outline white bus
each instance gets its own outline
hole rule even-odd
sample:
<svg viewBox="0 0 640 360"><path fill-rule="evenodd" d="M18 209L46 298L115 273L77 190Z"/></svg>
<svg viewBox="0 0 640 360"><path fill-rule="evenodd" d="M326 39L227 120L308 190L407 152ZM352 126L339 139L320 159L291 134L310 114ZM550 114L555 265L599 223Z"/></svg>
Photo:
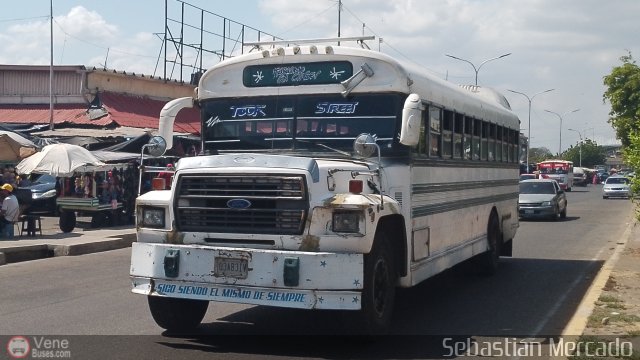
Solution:
<svg viewBox="0 0 640 360"><path fill-rule="evenodd" d="M137 199L137 241L132 245L131 276L133 293L146 295L152 316L161 328L186 331L199 325L211 301L310 309L337 309L351 312L364 333L379 333L388 328L394 305L395 288L412 286L474 256L480 270L491 274L496 269L500 255L511 256L512 241L518 227L519 121L503 96L487 88L456 86L378 52L357 48L309 45L261 50L227 60L212 67L201 78L194 97L172 100L161 112L160 130L171 147L173 120L180 109L193 106L200 109L202 121L202 145L207 155L181 159L177 164L171 190L147 192Z"/></svg>

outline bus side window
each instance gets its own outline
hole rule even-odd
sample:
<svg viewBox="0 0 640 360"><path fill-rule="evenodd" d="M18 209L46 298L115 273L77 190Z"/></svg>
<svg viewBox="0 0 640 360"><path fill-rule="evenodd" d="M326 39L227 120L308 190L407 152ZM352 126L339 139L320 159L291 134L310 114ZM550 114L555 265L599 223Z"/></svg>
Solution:
<svg viewBox="0 0 640 360"><path fill-rule="evenodd" d="M488 147L489 127L489 123L482 121L481 124L482 124L481 141L481 160L487 161L488 157Z"/></svg>
<svg viewBox="0 0 640 360"><path fill-rule="evenodd" d="M456 112L454 115L454 130L453 128L454 134L453 142L454 150L454 158L459 159L463 157L463 140L464 120L464 116Z"/></svg>
<svg viewBox="0 0 640 360"><path fill-rule="evenodd" d="M428 155L428 150L427 146L428 142L426 128L425 124L428 120L428 111L423 111L421 120L420 125L420 135L417 147L414 147L412 151L419 155Z"/></svg>
<svg viewBox="0 0 640 360"><path fill-rule="evenodd" d="M442 141L442 149L441 153L443 158L451 158L453 149L453 112L447 110L443 110L443 114Z"/></svg>
<svg viewBox="0 0 640 360"><path fill-rule="evenodd" d="M497 129L496 146L496 160L500 162L504 161L503 154L504 154L503 149L504 145L503 140L503 130L504 130L502 126L497 126L496 129ZM506 155L505 153L505 157L506 159Z"/></svg>
<svg viewBox="0 0 640 360"><path fill-rule="evenodd" d="M473 119L474 126L473 129L473 137L472 152L473 160L480 160L481 148L481 140L482 124L481 120L477 119Z"/></svg>
<svg viewBox="0 0 640 360"><path fill-rule="evenodd" d="M488 124L489 128L488 147L488 159L489 161L493 161L497 160L496 155L496 124L490 123Z"/></svg>
<svg viewBox="0 0 640 360"><path fill-rule="evenodd" d="M515 130L511 130L511 141L512 151L511 162L519 162L520 158L520 135L519 131Z"/></svg>
<svg viewBox="0 0 640 360"><path fill-rule="evenodd" d="M464 119L464 159L472 159L472 144L473 118L465 116Z"/></svg>
<svg viewBox="0 0 640 360"><path fill-rule="evenodd" d="M430 126L429 133L429 142L430 150L429 155L435 157L441 156L440 150L441 146L441 113L439 108L435 107L429 107L429 122Z"/></svg>

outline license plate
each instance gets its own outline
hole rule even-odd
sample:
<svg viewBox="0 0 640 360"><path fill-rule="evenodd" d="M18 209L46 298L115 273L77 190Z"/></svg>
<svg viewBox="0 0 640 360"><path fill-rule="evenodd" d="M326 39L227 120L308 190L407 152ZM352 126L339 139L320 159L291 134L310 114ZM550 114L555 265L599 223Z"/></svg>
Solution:
<svg viewBox="0 0 640 360"><path fill-rule="evenodd" d="M214 261L215 261L215 265L214 276L219 277L230 277L240 279L246 279L248 275L248 259L232 258L220 257L216 257Z"/></svg>
<svg viewBox="0 0 640 360"><path fill-rule="evenodd" d="M534 214L534 210L525 210L525 214Z"/></svg>

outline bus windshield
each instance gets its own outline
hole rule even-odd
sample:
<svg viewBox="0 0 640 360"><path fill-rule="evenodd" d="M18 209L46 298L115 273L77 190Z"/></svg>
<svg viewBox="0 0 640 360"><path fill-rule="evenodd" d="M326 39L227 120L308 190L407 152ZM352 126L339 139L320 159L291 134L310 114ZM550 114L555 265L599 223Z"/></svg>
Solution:
<svg viewBox="0 0 640 360"><path fill-rule="evenodd" d="M570 168L568 164L564 163L542 163L537 166L539 166L539 170L541 174L568 174Z"/></svg>
<svg viewBox="0 0 640 360"><path fill-rule="evenodd" d="M346 99L339 95L276 96L216 99L202 103L203 129L202 134L206 150L210 152L239 151L301 150L317 152L352 152L354 138L363 133L376 135L382 152L387 155L400 148L395 136L399 131L399 120L402 109L402 97L398 94L364 94L350 96Z"/></svg>

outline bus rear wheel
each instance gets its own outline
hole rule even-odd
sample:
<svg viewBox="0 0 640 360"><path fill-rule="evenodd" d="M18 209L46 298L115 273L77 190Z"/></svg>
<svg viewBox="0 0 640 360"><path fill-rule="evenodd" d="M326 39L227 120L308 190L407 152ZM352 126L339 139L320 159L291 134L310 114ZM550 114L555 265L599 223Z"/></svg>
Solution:
<svg viewBox="0 0 640 360"><path fill-rule="evenodd" d="M497 272L500 254L501 238L501 233L497 214L494 210L490 216L487 227L487 234L488 250L477 257L477 263L478 273L485 275L492 275Z"/></svg>
<svg viewBox="0 0 640 360"><path fill-rule="evenodd" d="M208 301L200 300L186 299L152 296L148 296L148 303L150 311L154 320L158 326L171 332L176 332L183 333L194 329L200 324L206 313L209 303Z"/></svg>

